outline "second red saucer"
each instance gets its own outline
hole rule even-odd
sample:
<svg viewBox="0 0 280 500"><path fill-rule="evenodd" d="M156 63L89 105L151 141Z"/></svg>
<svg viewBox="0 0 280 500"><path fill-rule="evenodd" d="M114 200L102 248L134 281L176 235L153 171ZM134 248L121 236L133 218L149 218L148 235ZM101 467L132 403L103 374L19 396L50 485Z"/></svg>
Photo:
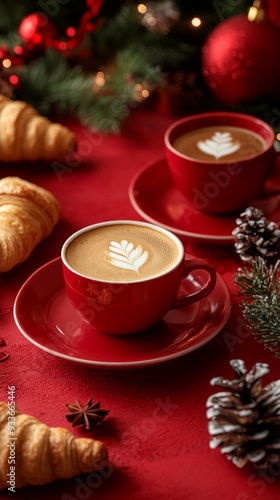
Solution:
<svg viewBox="0 0 280 500"><path fill-rule="evenodd" d="M129 187L129 196L132 204L136 211L146 220L153 223L158 224L174 232L179 236L190 237L206 241L212 241L216 243L231 244L233 241L232 231L236 225L235 220L238 214L234 214L230 216L218 216L207 214L197 210L191 205L174 185L170 175L166 159L161 157L161 159L151 162L138 171L132 180ZM269 215L270 220L277 222L280 220L280 196L272 211Z"/></svg>

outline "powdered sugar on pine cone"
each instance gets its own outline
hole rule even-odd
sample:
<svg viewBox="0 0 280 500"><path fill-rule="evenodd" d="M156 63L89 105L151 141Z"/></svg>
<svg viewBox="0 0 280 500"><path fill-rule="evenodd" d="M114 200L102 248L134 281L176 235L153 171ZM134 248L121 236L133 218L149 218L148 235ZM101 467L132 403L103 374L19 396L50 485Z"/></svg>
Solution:
<svg viewBox="0 0 280 500"><path fill-rule="evenodd" d="M268 221L261 210L254 207L248 207L236 220L237 227L231 232L234 237L234 244L236 252L243 261L252 261L256 256L269 257L276 255L279 249L280 231L274 222Z"/></svg>
<svg viewBox="0 0 280 500"><path fill-rule="evenodd" d="M270 371L266 363L256 363L249 373L243 360L233 360L230 362L237 378L231 381L219 376L211 380L211 385L217 385L229 390L231 392L219 392L209 397L206 404L207 408L208 428L211 437L209 446L213 449L219 447L222 453L238 467L242 467L250 461L256 468L267 469L272 464L280 464L280 380L271 383L262 388L262 377Z"/></svg>

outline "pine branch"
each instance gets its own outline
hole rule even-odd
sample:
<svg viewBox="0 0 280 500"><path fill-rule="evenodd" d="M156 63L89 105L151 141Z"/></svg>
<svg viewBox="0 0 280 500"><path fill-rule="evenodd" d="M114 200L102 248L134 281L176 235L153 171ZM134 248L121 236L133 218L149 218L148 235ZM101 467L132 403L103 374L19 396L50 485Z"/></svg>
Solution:
<svg viewBox="0 0 280 500"><path fill-rule="evenodd" d="M105 133L111 132L119 133L123 119L129 114L131 106L137 105L135 98L135 83L144 81L150 86L158 85L161 77L160 68L149 63L147 52L135 52L135 46L119 52L116 65L106 74L105 84L98 93L93 93L94 75L86 75L82 67L78 66L71 68L61 54L51 49L47 50L43 56L23 66L20 70L21 85L17 97L30 103L41 113L46 115L50 113L54 105L57 112L63 114L70 114L77 117L87 126L93 130L99 130Z"/></svg>
<svg viewBox="0 0 280 500"><path fill-rule="evenodd" d="M252 268L242 268L238 270L235 283L240 288L241 292L246 300L253 299L257 297L264 297L274 295L279 293L280 287L280 261L277 261L275 265L267 265L266 261L261 257L257 257L252 264Z"/></svg>
<svg viewBox="0 0 280 500"><path fill-rule="evenodd" d="M244 299L241 305L244 317L258 341L263 344L278 357L280 357L280 260L277 261L275 265L267 265L264 259L260 257L251 263L251 268L243 268L239 269L235 277L235 283Z"/></svg>
<svg viewBox="0 0 280 500"><path fill-rule="evenodd" d="M134 101L134 88L136 83L142 83L145 81L152 87L160 84L162 77L160 65L152 63L149 51L144 49L141 45L139 46L133 44L129 47L119 52L116 58L116 65L114 71L115 74L108 78L112 80L112 86L114 90L120 93L123 92L127 97L131 103Z"/></svg>
<svg viewBox="0 0 280 500"><path fill-rule="evenodd" d="M141 18L135 5L123 5L120 10L114 17L107 20L100 30L98 30L91 35L91 41L93 53L104 60L110 60L114 59L119 51L122 51L130 46L132 47L137 46L139 55L143 51L149 52L149 62L158 65L173 68L177 67L191 58L195 54L199 54L200 48L195 44L185 42L186 34L171 33L167 35L148 31L141 25Z"/></svg>
<svg viewBox="0 0 280 500"><path fill-rule="evenodd" d="M17 97L23 99L31 104L41 113L46 115L50 113L51 109L55 105L57 113L73 115L77 117L86 125L95 130L100 130L106 132L118 132L123 118L128 114L126 102L121 102L115 107L116 96L112 95L97 95L92 92L94 75L85 75L82 67L77 66L73 68L69 67L67 61L57 52L53 50L48 50L43 57L35 60L31 63L22 67L20 72L21 82L21 86Z"/></svg>
<svg viewBox="0 0 280 500"><path fill-rule="evenodd" d="M139 22L139 18L135 5L123 5L117 13L112 17L107 17L101 29L93 32L90 36L93 53L97 54L103 60L112 60L118 51L123 49L131 43L138 43L143 35L145 31Z"/></svg>

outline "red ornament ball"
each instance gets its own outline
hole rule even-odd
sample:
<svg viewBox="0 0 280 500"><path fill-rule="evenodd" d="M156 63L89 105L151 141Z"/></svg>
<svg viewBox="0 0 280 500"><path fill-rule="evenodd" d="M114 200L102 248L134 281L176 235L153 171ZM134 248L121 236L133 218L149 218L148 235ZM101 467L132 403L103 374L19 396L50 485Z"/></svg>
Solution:
<svg viewBox="0 0 280 500"><path fill-rule="evenodd" d="M249 21L246 15L238 15L230 18L220 24L213 30L202 49L202 73L209 88L218 101L232 105L256 101L279 94L280 86L280 29L269 21L258 22L254 21Z"/></svg>
<svg viewBox="0 0 280 500"><path fill-rule="evenodd" d="M24 42L29 43L35 46L42 46L47 47L52 45L57 35L57 31L56 28L48 16L42 13L35 13L29 15L22 20L19 27L19 34Z"/></svg>

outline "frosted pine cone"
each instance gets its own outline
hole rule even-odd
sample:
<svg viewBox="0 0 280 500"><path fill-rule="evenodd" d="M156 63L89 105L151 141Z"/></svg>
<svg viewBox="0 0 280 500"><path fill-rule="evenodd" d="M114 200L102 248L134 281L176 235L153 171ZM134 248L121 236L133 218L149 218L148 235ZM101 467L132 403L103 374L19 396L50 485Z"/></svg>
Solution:
<svg viewBox="0 0 280 500"><path fill-rule="evenodd" d="M235 241L234 245L237 253L243 261L252 261L256 256L269 257L276 255L278 250L280 235L280 229L276 228L276 223L268 221L261 210L253 207L248 207L236 220L237 227L232 232Z"/></svg>
<svg viewBox="0 0 280 500"><path fill-rule="evenodd" d="M211 436L210 445L212 449L220 447L222 453L238 467L242 467L248 462L252 462L255 467L267 469L271 464L280 463L280 380L271 383L262 388L262 377L270 371L266 363L256 363L249 373L242 360L232 360L231 363L237 378L231 381L218 377L211 380L211 385L216 385L230 390L232 392L219 392L209 397L207 403L207 416L209 420L208 429Z"/></svg>

